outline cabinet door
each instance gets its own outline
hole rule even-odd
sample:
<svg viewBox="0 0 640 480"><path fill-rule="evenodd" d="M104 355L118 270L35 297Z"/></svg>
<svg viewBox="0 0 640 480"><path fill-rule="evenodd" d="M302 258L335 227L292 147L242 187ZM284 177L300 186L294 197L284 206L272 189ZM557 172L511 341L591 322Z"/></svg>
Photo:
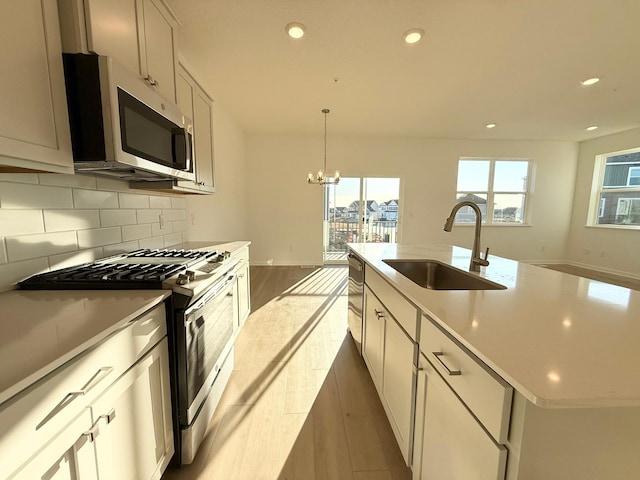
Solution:
<svg viewBox="0 0 640 480"><path fill-rule="evenodd" d="M114 383L91 407L99 476L101 480L140 480L159 479L167 465L174 451L168 371L168 358L167 341L166 336L159 344Z"/></svg>
<svg viewBox="0 0 640 480"><path fill-rule="evenodd" d="M416 418L413 475L414 480L429 480L433 479L444 480L504 480L507 452L504 446L496 444L427 361L421 357L418 379L418 394L416 404Z"/></svg>
<svg viewBox="0 0 640 480"><path fill-rule="evenodd" d="M136 4L134 0L84 0L87 32L87 44L90 51L103 55L114 57L130 71L136 75L140 74L141 68L140 48L138 42L138 27L136 9Z"/></svg>
<svg viewBox="0 0 640 480"><path fill-rule="evenodd" d="M51 480L88 480L97 479L94 448L91 438L85 434L91 424L91 418L88 408L56 436L22 468L8 477L9 479L24 480L44 479Z"/></svg>
<svg viewBox="0 0 640 480"><path fill-rule="evenodd" d="M213 103L203 90L196 85L196 92L194 104L194 133L195 151L196 181L200 184L211 189L214 189L214 161L213 138Z"/></svg>
<svg viewBox="0 0 640 480"><path fill-rule="evenodd" d="M141 73L143 77L151 77L159 93L165 98L175 102L176 98L175 84L176 86L176 69L175 24L164 6L155 0L138 0L138 5L142 7L140 34L141 66Z"/></svg>
<svg viewBox="0 0 640 480"><path fill-rule="evenodd" d="M364 292L364 300L365 304L363 328L363 357L376 387L380 393L382 389L382 375L384 335L384 327L385 321L384 314L384 310L381 304L368 288L365 285Z"/></svg>
<svg viewBox="0 0 640 480"><path fill-rule="evenodd" d="M414 355L414 343L400 327L393 317L387 314L385 326L383 375L383 394L391 425L406 462L409 464L410 458L411 428L411 419L414 389L413 359Z"/></svg>
<svg viewBox="0 0 640 480"><path fill-rule="evenodd" d="M240 325L242 325L246 320L250 312L250 288L249 265L244 262L238 272L238 301Z"/></svg>
<svg viewBox="0 0 640 480"><path fill-rule="evenodd" d="M0 164L0 171L24 168L62 173L73 173L73 167L61 51L61 44L57 6L55 1L23 0L18 2L2 2L0 8L0 53L5 69L0 77Z"/></svg>

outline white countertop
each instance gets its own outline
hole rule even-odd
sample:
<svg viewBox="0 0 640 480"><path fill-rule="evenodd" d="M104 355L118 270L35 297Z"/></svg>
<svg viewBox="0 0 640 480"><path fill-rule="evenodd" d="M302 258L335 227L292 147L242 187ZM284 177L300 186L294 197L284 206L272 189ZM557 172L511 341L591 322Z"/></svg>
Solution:
<svg viewBox="0 0 640 480"><path fill-rule="evenodd" d="M490 265L481 269L480 276L506 286L506 290L448 291L428 290L417 285L384 263L383 259L434 259L468 271L470 250L446 245L348 244L350 248L381 274L397 289L444 328L534 404L544 407L640 406L640 292L625 288L493 256L489 257Z"/></svg>
<svg viewBox="0 0 640 480"><path fill-rule="evenodd" d="M158 304L172 292L164 290L62 291L35 291L16 290L0 294L0 404L82 352L101 341L124 325Z"/></svg>

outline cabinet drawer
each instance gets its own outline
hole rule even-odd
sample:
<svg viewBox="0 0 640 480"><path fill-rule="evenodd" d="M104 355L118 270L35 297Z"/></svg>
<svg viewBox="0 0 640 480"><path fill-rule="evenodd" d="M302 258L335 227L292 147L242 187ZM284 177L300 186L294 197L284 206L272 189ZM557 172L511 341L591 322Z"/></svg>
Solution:
<svg viewBox="0 0 640 480"><path fill-rule="evenodd" d="M413 340L417 342L417 308L405 298L396 290L379 274L366 264L365 269L365 282Z"/></svg>
<svg viewBox="0 0 640 480"><path fill-rule="evenodd" d="M427 316L423 315L420 338L420 350L488 431L499 443L505 443L507 439L511 405L513 391L512 387L470 352L451 338L430 320Z"/></svg>
<svg viewBox="0 0 640 480"><path fill-rule="evenodd" d="M98 345L79 355L5 403L0 408L0 463L5 470L14 471L43 446L70 422L138 359L166 335L166 325L164 303L123 327Z"/></svg>

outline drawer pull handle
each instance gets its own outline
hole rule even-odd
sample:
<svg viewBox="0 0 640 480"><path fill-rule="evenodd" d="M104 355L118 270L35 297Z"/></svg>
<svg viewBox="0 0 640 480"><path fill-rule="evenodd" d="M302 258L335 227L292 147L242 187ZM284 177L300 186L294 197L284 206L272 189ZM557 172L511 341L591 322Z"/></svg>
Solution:
<svg viewBox="0 0 640 480"><path fill-rule="evenodd" d="M441 357L445 354L444 353L440 351L438 352L432 352L432 353L438 362L445 368L449 376L461 375L461 371L456 369L452 369L447 366Z"/></svg>
<svg viewBox="0 0 640 480"><path fill-rule="evenodd" d="M376 309L374 309L376 315L378 319L384 318L384 312L380 310Z"/></svg>
<svg viewBox="0 0 640 480"><path fill-rule="evenodd" d="M54 417L78 396L83 396L94 386L100 381L111 373L114 367L109 366L100 368L88 381L80 390L68 392L65 396L43 419L36 427L36 430L38 430Z"/></svg>
<svg viewBox="0 0 640 480"><path fill-rule="evenodd" d="M111 423L115 419L116 415L115 409L111 409L107 414L103 414L99 416L90 429L84 432L83 435L87 438L89 442L93 442L98 434L99 436L99 423L102 419L106 420L107 425Z"/></svg>

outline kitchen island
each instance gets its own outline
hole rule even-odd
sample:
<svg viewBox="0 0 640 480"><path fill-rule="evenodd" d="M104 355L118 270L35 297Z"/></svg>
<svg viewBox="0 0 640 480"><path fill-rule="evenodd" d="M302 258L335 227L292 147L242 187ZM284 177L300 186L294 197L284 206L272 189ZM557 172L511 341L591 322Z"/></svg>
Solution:
<svg viewBox="0 0 640 480"><path fill-rule="evenodd" d="M425 344L432 339L429 332L442 332L488 372L514 391L512 401L505 403L506 421L505 439L496 433L491 440L508 452L506 479L567 478L640 478L640 462L636 453L640 447L640 353L635 340L640 337L640 292L493 256L489 258L490 265L482 268L479 276L507 288L496 290L430 290L417 285L383 261L393 259L432 259L464 270L468 269L471 252L467 249L446 245L349 244L349 248L365 261L365 278L381 278L418 310L418 333L414 339L421 355L427 355ZM473 400L462 397L467 409L482 421L482 417L473 408ZM415 425L415 445L421 447L421 426ZM453 377L445 375L444 379L451 386ZM418 380L418 397L423 393ZM414 462L420 455L414 450Z"/></svg>

